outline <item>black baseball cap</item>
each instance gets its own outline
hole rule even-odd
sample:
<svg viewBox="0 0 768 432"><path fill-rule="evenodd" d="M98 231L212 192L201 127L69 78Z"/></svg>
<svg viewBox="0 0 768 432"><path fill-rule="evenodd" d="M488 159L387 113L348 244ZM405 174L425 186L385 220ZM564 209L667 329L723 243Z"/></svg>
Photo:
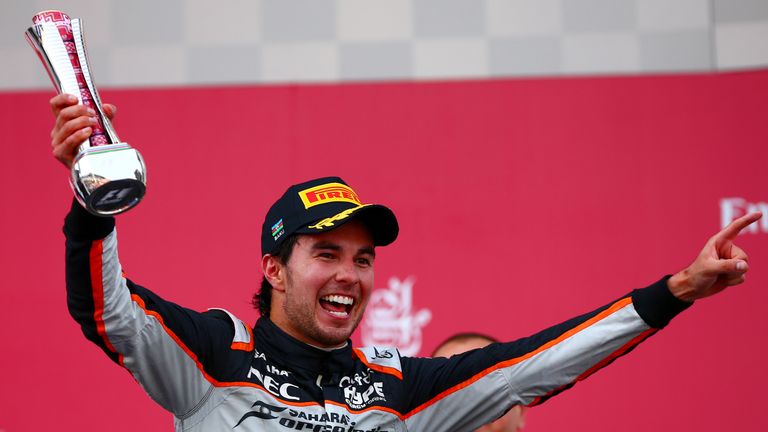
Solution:
<svg viewBox="0 0 768 432"><path fill-rule="evenodd" d="M364 204L356 193L340 177L324 177L291 186L269 209L262 227L262 255L274 253L280 244L292 234L309 234L325 232L336 228L351 220L361 220L371 233L375 246L386 246L395 240L399 231L398 222L393 212L385 206L377 204Z"/></svg>

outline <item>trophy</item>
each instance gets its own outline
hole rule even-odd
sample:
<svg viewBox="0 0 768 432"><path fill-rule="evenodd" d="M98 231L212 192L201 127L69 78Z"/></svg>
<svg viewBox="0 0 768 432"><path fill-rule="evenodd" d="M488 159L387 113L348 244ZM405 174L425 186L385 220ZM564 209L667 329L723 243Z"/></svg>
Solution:
<svg viewBox="0 0 768 432"><path fill-rule="evenodd" d="M77 96L80 103L94 110L97 114L98 124L92 126L92 135L80 145L71 170L70 183L77 199L89 212L102 216L114 215L126 211L139 203L146 191L146 169L140 153L127 144L120 141L110 121L104 113L101 101L93 83L86 55L81 20L72 18L60 11L43 11L33 16L33 26L27 29L25 36L43 63L57 91Z"/></svg>

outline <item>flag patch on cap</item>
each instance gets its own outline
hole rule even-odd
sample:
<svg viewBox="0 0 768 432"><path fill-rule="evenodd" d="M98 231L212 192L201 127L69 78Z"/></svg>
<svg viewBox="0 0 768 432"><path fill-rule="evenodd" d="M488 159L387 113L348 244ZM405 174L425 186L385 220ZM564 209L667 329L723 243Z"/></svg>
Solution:
<svg viewBox="0 0 768 432"><path fill-rule="evenodd" d="M275 241L284 233L283 219L281 219L274 225L273 225L271 229L272 235Z"/></svg>

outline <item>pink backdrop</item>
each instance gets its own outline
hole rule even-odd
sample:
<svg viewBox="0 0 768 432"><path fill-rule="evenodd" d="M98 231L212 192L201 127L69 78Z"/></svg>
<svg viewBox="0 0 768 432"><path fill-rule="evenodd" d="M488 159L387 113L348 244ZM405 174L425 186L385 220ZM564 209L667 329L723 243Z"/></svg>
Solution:
<svg viewBox="0 0 768 432"><path fill-rule="evenodd" d="M321 175L341 175L368 201L387 203L394 209L402 226L398 242L377 252L377 288L386 288L391 277L412 282L412 314L428 314L420 350L424 356L453 331L475 330L511 340L586 311L686 266L721 223L721 211L767 203L768 70L738 74L515 80L467 82L125 90L102 91L102 98L119 105L116 129L120 137L143 151L148 166L149 194L137 209L119 218L122 260L129 276L170 299L193 308L226 307L248 322L257 319L248 302L259 281L259 228L268 206L290 184ZM62 220L71 198L65 170L49 156L50 92L0 93L0 120L7 156L0 172L0 259L2 277L0 430L7 432L34 430L171 430L171 418L144 395L127 372L109 362L99 349L85 340L65 309ZM752 268L747 284L700 303L626 357L567 392L531 411L527 431L593 430L766 431L764 388L768 387L764 340L768 325L762 309L768 299L768 223L738 239L751 256ZM726 209L721 201L727 198L742 199Z"/></svg>

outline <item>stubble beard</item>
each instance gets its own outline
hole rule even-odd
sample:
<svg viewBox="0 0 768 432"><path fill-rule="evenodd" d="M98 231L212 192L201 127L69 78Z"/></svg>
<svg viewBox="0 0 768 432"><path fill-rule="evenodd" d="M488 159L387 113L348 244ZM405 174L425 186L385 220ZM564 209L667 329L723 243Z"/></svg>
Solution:
<svg viewBox="0 0 768 432"><path fill-rule="evenodd" d="M298 296L290 295L286 289L285 301L283 303L283 310L285 315L292 324L292 327L306 338L324 347L333 347L341 345L347 341L359 324L363 315L361 312L354 319L352 327L336 328L322 328L316 318L315 313L317 305L314 298L301 301ZM289 287L294 287L293 280L290 269L286 273L286 282ZM358 307L357 305L352 313L357 313ZM363 312L366 305L362 305Z"/></svg>

